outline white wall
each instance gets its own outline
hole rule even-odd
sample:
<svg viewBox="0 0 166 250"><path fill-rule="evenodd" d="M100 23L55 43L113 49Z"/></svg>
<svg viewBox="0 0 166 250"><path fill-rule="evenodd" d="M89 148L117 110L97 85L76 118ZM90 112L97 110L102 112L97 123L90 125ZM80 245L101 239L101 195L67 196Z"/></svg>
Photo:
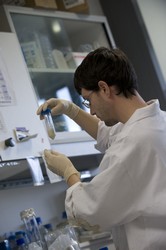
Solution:
<svg viewBox="0 0 166 250"><path fill-rule="evenodd" d="M65 182L60 182L55 184L50 184L38 187L28 187L12 189L0 191L0 235L6 232L18 230L21 224L21 220L19 214L21 210L32 207L35 209L37 215L42 217L44 223L51 221L56 222L60 219L62 211L64 211L64 206L65 192L67 187ZM90 10L90 14L95 15L104 15L100 6L99 0L88 0Z"/></svg>
<svg viewBox="0 0 166 250"><path fill-rule="evenodd" d="M162 0L137 0L138 5L140 9L146 28L154 50L156 56L162 73L164 78L165 86L162 87L166 90L166 38L166 1Z"/></svg>
<svg viewBox="0 0 166 250"><path fill-rule="evenodd" d="M17 231L23 224L20 218L20 211L31 207L35 209L36 215L41 217L44 223L53 222L54 225L57 224L61 217L62 211L64 211L64 205L65 191L67 187L64 181L52 184L47 184L43 186L33 187L26 187L4 190L0 191L0 233L1 235L6 232L13 231Z"/></svg>

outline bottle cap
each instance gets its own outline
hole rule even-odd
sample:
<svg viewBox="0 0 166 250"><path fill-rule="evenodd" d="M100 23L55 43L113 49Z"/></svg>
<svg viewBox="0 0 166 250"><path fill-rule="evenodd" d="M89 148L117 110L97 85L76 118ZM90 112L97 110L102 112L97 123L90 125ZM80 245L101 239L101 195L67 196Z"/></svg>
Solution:
<svg viewBox="0 0 166 250"><path fill-rule="evenodd" d="M41 224L42 222L41 217L36 217L37 224Z"/></svg>
<svg viewBox="0 0 166 250"><path fill-rule="evenodd" d="M24 238L20 238L16 240L18 246L23 245L21 244L25 244Z"/></svg>
<svg viewBox="0 0 166 250"><path fill-rule="evenodd" d="M50 223L46 224L43 226L47 229L52 229L52 224Z"/></svg>
<svg viewBox="0 0 166 250"><path fill-rule="evenodd" d="M48 107L47 109L43 111L42 109L41 114L42 115L47 115L51 113L51 111Z"/></svg>
<svg viewBox="0 0 166 250"><path fill-rule="evenodd" d="M16 231L15 234L15 236L23 235L25 233L22 231Z"/></svg>
<svg viewBox="0 0 166 250"><path fill-rule="evenodd" d="M42 222L42 221L40 217L37 217L35 218L38 225L43 223ZM35 223L33 219L30 220L30 221L33 226L34 224Z"/></svg>
<svg viewBox="0 0 166 250"><path fill-rule="evenodd" d="M16 235L10 235L8 238L9 241L15 240L16 239Z"/></svg>
<svg viewBox="0 0 166 250"><path fill-rule="evenodd" d="M67 216L66 211L63 211L62 213L62 217L63 219L67 219Z"/></svg>

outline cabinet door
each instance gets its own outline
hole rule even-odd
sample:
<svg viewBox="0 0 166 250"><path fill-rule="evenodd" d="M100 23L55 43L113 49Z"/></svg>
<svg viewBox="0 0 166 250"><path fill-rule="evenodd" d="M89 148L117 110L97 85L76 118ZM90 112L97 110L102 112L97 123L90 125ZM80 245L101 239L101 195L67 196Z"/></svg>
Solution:
<svg viewBox="0 0 166 250"><path fill-rule="evenodd" d="M12 31L16 32L34 87L39 105L48 99L53 97L66 99L72 101L84 109L86 108L82 105L82 98L77 93L74 88L73 81L73 75L76 68L87 54L89 52L101 46L109 47L113 47L115 46L113 38L105 17L101 16L76 15L72 13L68 13L49 11L36 10L28 8L6 6L5 9ZM63 115L53 117L54 124L57 133L56 142L92 140L81 128L70 119Z"/></svg>
<svg viewBox="0 0 166 250"><path fill-rule="evenodd" d="M40 152L46 148L50 148L50 144L44 127L44 123L40 121L36 114L37 102L33 87L23 58L17 38L15 34L11 33L6 33L1 32L0 35L0 152L1 160L6 161L4 160L20 159L25 158L29 156L40 156ZM5 145L5 141L10 138L13 138L13 141L15 141L15 145L12 147Z"/></svg>

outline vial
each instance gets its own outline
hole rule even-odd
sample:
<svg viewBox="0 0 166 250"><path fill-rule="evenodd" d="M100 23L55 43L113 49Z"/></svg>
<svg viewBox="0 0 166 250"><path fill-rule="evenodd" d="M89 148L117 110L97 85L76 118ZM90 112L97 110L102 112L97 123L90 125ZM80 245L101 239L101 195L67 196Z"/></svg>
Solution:
<svg viewBox="0 0 166 250"><path fill-rule="evenodd" d="M56 134L55 130L54 125L51 114L51 110L50 109L46 109L46 110L41 112L41 115L43 115L45 120L45 123L47 131L49 138L53 140L55 138Z"/></svg>

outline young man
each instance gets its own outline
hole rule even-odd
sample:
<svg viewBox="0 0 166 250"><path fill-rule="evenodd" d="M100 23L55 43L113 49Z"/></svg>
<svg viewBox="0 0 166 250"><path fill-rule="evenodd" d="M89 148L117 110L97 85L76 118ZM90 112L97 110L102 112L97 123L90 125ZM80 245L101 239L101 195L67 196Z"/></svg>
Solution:
<svg viewBox="0 0 166 250"><path fill-rule="evenodd" d="M83 96L84 100L83 104L90 109L91 114L87 113L74 104L68 101L54 98L47 100L37 111L38 115L49 106L53 115L66 114L97 140L96 148L103 153L105 153L99 167L100 173L93 178L89 183L81 183L78 172L66 156L57 152L45 150L44 155L49 168L55 173L64 177L69 186L67 191L65 203L68 219L75 219L95 228L106 231L110 230L112 231L115 244L119 250L164 250L166 247L166 113L160 109L159 100L152 100L146 103L137 91L137 78L132 65L126 55L119 49L108 49L103 47L91 52L90 52L77 69L74 76L74 82L76 90Z"/></svg>

